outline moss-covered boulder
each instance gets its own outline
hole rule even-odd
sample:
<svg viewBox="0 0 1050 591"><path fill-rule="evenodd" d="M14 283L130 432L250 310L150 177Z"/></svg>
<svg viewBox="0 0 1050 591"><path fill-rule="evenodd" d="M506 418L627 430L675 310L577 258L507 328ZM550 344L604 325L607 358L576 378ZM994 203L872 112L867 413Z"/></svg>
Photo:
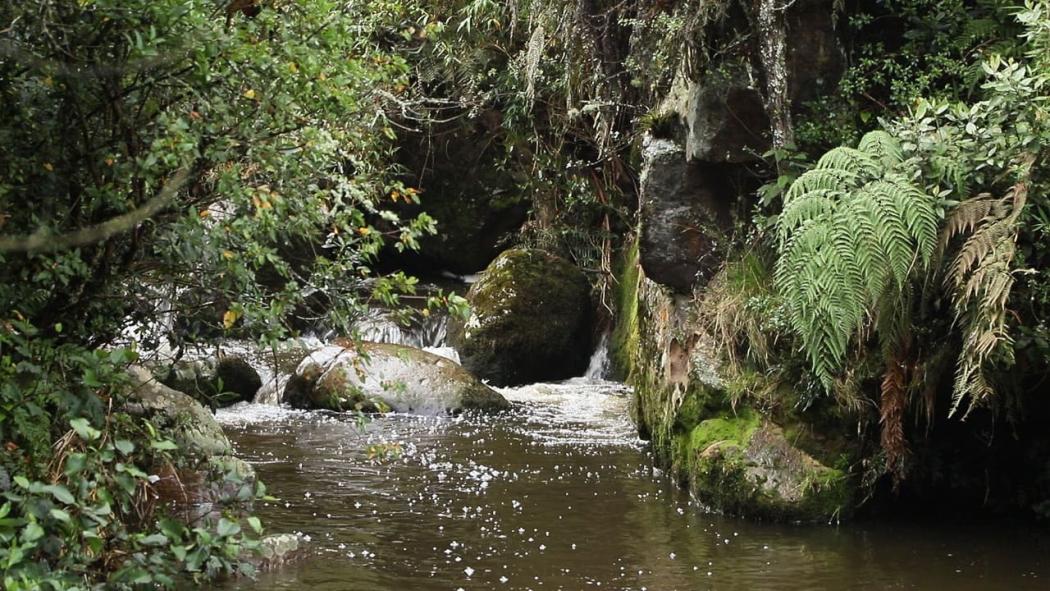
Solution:
<svg viewBox="0 0 1050 591"><path fill-rule="evenodd" d="M192 452L196 452L205 457L228 455L232 453L232 446L212 413L199 402L187 394L173 389L161 383L145 368L135 366L129 369L132 387L127 410L132 413L147 417L164 432L169 434L180 447Z"/></svg>
<svg viewBox="0 0 1050 591"><path fill-rule="evenodd" d="M806 521L837 518L851 509L852 489L849 477L841 470L823 464L788 441L780 427L749 410L739 414L707 419L693 428L684 444L686 448L680 452L687 465L689 487L694 497L710 507L723 512L773 520Z"/></svg>
<svg viewBox="0 0 1050 591"><path fill-rule="evenodd" d="M538 250L513 249L504 252L492 262L468 293L467 298L472 308L471 316L464 324L454 327L451 334L464 366L482 379L499 386L513 385L574 377L584 373L591 351L592 322L589 282L580 270L562 258Z"/></svg>
<svg viewBox="0 0 1050 591"><path fill-rule="evenodd" d="M312 353L301 363L285 387L283 401L295 408L341 411L358 410L365 412L393 411L427 415L457 414L466 410L493 412L509 409L509 403L498 393L486 386L462 367L449 359L415 348L399 345L375 343L346 344L349 346L328 346Z"/></svg>

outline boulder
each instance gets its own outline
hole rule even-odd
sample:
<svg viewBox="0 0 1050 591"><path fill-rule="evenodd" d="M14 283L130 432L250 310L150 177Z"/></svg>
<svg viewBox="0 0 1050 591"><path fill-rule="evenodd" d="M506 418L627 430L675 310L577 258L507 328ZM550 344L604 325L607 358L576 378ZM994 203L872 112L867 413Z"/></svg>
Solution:
<svg viewBox="0 0 1050 591"><path fill-rule="evenodd" d="M688 292L700 281L710 278L720 265L727 241L724 235L731 226L731 208L737 199L738 191L733 181L734 171L721 166L687 161L684 149L674 141L647 136L643 153L643 168L640 186L640 203L641 231L639 249L641 263L646 275L652 280L681 292Z"/></svg>
<svg viewBox="0 0 1050 591"><path fill-rule="evenodd" d="M578 268L561 258L538 250L514 249L504 252L488 267L466 295L473 311L466 323L453 327L450 335L465 367L481 378L499 386L503 386L562 379L583 375L590 357L592 329L590 287L586 277Z"/></svg>
<svg viewBox="0 0 1050 591"><path fill-rule="evenodd" d="M687 128L686 139L686 154L689 159L706 162L740 163L755 162L771 147L770 124L757 83L744 65L732 63L706 72L702 80L690 84L684 104L680 107Z"/></svg>
<svg viewBox="0 0 1050 591"><path fill-rule="evenodd" d="M303 555L302 547L299 536L292 534L272 534L264 537L260 542L259 553L250 555L246 555L242 558L262 571L269 571L295 561Z"/></svg>
<svg viewBox="0 0 1050 591"><path fill-rule="evenodd" d="M780 427L758 416L754 411L747 410L739 414L707 419L699 423L689 435L687 457L690 489L694 497L712 509L728 513L781 521L833 520L852 510L852 485L849 476L841 470L827 466L788 441Z"/></svg>
<svg viewBox="0 0 1050 591"><path fill-rule="evenodd" d="M212 413L191 396L173 389L161 383L147 369L134 365L129 370L132 386L132 390L128 402L128 411L134 414L139 414L150 418L158 428L170 434L176 443L185 449L196 451L203 456L218 456L229 455L233 448Z"/></svg>
<svg viewBox="0 0 1050 591"><path fill-rule="evenodd" d="M408 346L365 342L344 346L328 346L312 353L302 361L285 387L283 401L295 408L341 411L358 410L365 412L393 411L427 415L457 414L466 410L493 412L509 409L509 403L498 393L483 384L461 366L446 358Z"/></svg>
<svg viewBox="0 0 1050 591"><path fill-rule="evenodd" d="M258 371L244 358L234 355L224 355L216 358L180 360L167 370L162 382L173 389L187 394L213 407L224 407L243 401L252 401L263 384Z"/></svg>

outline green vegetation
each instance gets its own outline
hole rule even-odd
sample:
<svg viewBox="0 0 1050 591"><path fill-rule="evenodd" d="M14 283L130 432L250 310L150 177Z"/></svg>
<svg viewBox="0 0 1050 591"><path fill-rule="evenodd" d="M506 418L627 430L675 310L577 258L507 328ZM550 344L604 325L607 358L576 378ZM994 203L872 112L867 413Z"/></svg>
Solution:
<svg viewBox="0 0 1050 591"><path fill-rule="evenodd" d="M371 301L397 306L399 293L414 290L414 281L402 275L376 277L370 266L383 245L414 249L419 234L433 230L428 216L402 220L390 207L419 196L396 180L390 161L394 133L388 115L409 83L407 66L394 39L420 14L397 2L214 2L205 0L0 2L0 139L6 155L0 168L0 446L0 562L5 589L165 587L251 570L242 558L255 546L260 523L232 506L219 518L188 526L168 516L172 508L155 501L157 473L195 469L206 457L176 444L146 417L129 414L127 367L162 342L176 347L234 334L273 343L321 316L341 330ZM249 502L259 491L250 488L237 498ZM310 294L324 295L321 312Z"/></svg>
<svg viewBox="0 0 1050 591"><path fill-rule="evenodd" d="M1050 37L1046 2L1031 2L1017 16L1026 28L1023 60L1012 60L993 54L982 61L986 77L976 102L921 99L907 115L885 123L886 130L867 133L857 149L835 148L788 188L778 223L779 247L777 282L814 372L830 390L845 360L873 332L878 335L885 364L881 389L883 442L891 469L902 475L905 446L902 424L907 395L916 396L934 376L945 343L957 343L950 415L962 405L992 404L998 389L1008 397L1024 397L1001 378L1016 366L1015 340L1041 324L1046 302L1034 296L1045 292L1043 272L1028 267L1043 267L1041 252L1047 236L1039 220L1048 206L1045 164L1050 137L1048 80ZM953 323L936 323L934 315L952 314ZM920 371L926 374L920 381L912 373ZM1046 351L1021 352L1038 356ZM1028 310L1023 316L1010 310Z"/></svg>

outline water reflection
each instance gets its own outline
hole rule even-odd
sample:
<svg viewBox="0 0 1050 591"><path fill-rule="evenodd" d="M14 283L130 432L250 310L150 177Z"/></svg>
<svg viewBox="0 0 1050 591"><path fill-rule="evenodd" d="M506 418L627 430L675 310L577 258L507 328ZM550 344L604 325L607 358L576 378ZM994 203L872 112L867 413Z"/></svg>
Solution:
<svg viewBox="0 0 1050 591"><path fill-rule="evenodd" d="M254 582L233 582L229 588L338 590L613 589L1045 589L1047 542L1038 532L1006 527L851 524L835 528L756 524L697 513L680 491L649 472L650 460L627 420L627 395L623 387L602 382L580 381L505 390L506 396L517 403L516 412L497 418L435 418L392 416L372 422L362 431L350 418L246 404L220 414L241 455L253 463L280 501L262 508L261 515L271 531L298 532L308 539L308 559ZM404 452L398 460L370 462L366 449L374 443L400 443Z"/></svg>

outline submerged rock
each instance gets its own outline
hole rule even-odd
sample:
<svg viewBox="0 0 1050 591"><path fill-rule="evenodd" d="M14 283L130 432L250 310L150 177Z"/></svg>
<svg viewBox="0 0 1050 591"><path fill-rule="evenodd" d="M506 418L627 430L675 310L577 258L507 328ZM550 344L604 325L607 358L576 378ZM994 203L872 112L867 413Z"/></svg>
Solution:
<svg viewBox="0 0 1050 591"><path fill-rule="evenodd" d="M562 258L536 250L515 249L504 252L489 266L466 295L473 309L469 320L452 331L453 340L465 367L481 378L499 386L514 385L567 378L582 375L589 361L591 340L591 307L589 282L580 270Z"/></svg>
<svg viewBox="0 0 1050 591"><path fill-rule="evenodd" d="M271 534L263 538L260 542L261 546L258 555L246 556L245 559L256 566L260 570L267 571L284 565L295 560L302 555L300 539L296 534Z"/></svg>
<svg viewBox="0 0 1050 591"><path fill-rule="evenodd" d="M428 415L455 414L465 410L491 412L509 409L509 403L498 393L483 384L465 369L449 359L415 348L399 345L365 342L346 346L329 346L314 352L302 361L285 387L283 401L295 408L341 411L358 410L365 412L394 411Z"/></svg>

